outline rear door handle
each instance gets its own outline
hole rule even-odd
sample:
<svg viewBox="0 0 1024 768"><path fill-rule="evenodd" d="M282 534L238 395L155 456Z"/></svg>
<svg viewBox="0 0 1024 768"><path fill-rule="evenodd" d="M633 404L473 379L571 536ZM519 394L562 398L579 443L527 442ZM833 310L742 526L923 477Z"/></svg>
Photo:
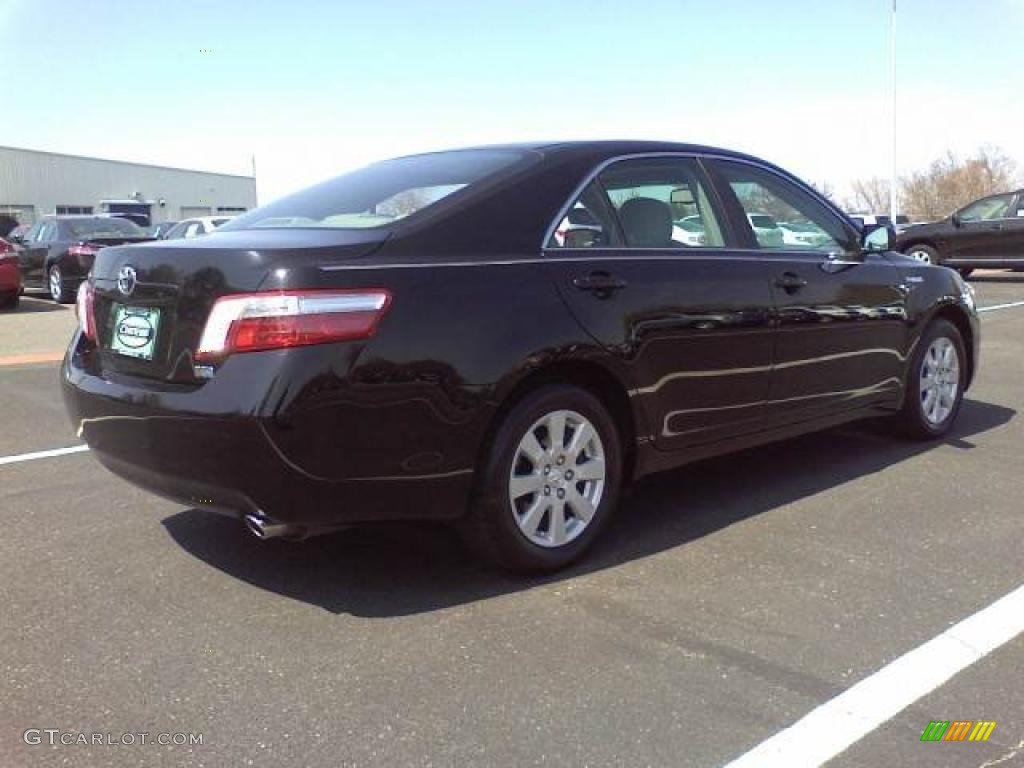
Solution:
<svg viewBox="0 0 1024 768"><path fill-rule="evenodd" d="M807 285L807 281L796 274L791 272L785 272L775 278L774 283L777 287L781 288L789 292L794 292Z"/></svg>
<svg viewBox="0 0 1024 768"><path fill-rule="evenodd" d="M573 279L572 284L579 290L592 292L599 296L604 295L608 295L612 292L627 287L627 282L606 272L594 272L584 277L578 277Z"/></svg>

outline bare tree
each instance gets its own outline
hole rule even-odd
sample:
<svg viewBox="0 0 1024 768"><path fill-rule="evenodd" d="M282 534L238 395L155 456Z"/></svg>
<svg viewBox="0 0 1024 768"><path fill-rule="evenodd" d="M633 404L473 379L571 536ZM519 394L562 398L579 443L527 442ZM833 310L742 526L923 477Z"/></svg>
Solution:
<svg viewBox="0 0 1024 768"><path fill-rule="evenodd" d="M902 196L905 210L915 219L937 219L943 217L972 200L988 195L1013 190L1017 169L1014 161L997 148L987 146L979 149L974 155L962 160L951 151L937 160L925 171L915 173L902 180Z"/></svg>
<svg viewBox="0 0 1024 768"><path fill-rule="evenodd" d="M843 208L852 213L866 213L881 214L888 213L890 209L890 180L877 177L872 177L867 179L856 180L851 184L852 196L846 199Z"/></svg>

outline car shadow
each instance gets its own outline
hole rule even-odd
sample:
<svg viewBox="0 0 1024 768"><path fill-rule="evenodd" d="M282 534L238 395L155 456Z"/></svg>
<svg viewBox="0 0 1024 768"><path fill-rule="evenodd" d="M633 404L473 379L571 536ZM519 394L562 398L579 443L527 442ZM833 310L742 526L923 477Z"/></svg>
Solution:
<svg viewBox="0 0 1024 768"><path fill-rule="evenodd" d="M393 524L358 527L300 542L260 541L249 535L238 521L199 509L184 510L163 520L168 533L183 549L208 564L250 584L333 612L368 617L394 617L430 611L511 593L613 567L683 545L738 522L883 469L935 447L936 443L907 442L892 438L869 421L697 463L640 481L626 497L608 529L580 564L556 574L538 578L515 578L487 570L466 553L450 527L427 524ZM964 450L973 449L972 437L1009 422L1017 411L994 404L966 399L954 430L942 443ZM743 483L737 483L736 466L743 466Z"/></svg>
<svg viewBox="0 0 1024 768"><path fill-rule="evenodd" d="M17 310L20 313L34 313L63 311L65 312L73 310L73 305L64 305L56 303L45 294L39 294L38 296L30 295L26 292L22 297Z"/></svg>

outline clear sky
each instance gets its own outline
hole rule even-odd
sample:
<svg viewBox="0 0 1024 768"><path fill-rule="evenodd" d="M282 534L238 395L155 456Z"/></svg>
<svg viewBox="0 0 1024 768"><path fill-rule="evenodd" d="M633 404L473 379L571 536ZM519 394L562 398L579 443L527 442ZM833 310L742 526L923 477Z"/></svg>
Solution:
<svg viewBox="0 0 1024 768"><path fill-rule="evenodd" d="M261 202L375 159L426 149L517 140L581 138L654 138L707 143L753 152L841 192L852 178L888 175L892 131L889 102L889 0L668 1L535 0L253 1L0 0L0 71L7 89L0 113L0 144L239 173L248 172L254 154ZM898 0L898 164L901 174L922 167L948 148L966 154L984 143L998 146L1024 165L1024 0Z"/></svg>

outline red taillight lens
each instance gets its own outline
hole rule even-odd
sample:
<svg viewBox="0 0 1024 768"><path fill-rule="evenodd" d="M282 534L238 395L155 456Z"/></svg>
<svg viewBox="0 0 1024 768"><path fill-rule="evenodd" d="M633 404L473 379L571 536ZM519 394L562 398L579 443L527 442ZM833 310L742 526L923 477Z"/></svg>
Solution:
<svg viewBox="0 0 1024 768"><path fill-rule="evenodd" d="M86 244L71 245L68 250L68 255L76 258L80 266L87 268L91 266L94 258L100 247Z"/></svg>
<svg viewBox="0 0 1024 768"><path fill-rule="evenodd" d="M233 353L260 351L334 342L366 339L373 336L391 301L391 292L381 289L360 289L341 291L287 291L223 296L216 301L207 320L195 357L198 362L219 360Z"/></svg>
<svg viewBox="0 0 1024 768"><path fill-rule="evenodd" d="M76 298L76 315L83 334L91 341L96 342L96 330L94 310L94 295L92 283L87 278L79 287Z"/></svg>

